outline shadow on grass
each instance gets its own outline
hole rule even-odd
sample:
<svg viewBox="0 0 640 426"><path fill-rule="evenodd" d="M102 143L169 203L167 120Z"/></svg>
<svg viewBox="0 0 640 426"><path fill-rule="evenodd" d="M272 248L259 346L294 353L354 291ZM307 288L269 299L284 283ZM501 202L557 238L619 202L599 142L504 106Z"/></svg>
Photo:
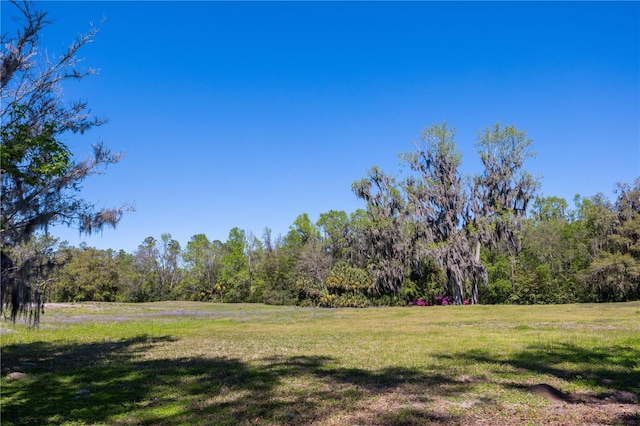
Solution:
<svg viewBox="0 0 640 426"><path fill-rule="evenodd" d="M496 354L482 351L474 351L453 355L458 359L466 359L472 362L491 364L495 366L494 371L499 374L502 365L509 365L521 371L526 371L538 374L549 375L566 381L579 383L594 388L605 388L610 391L592 394L593 398L612 402L629 403L637 402L640 396L640 351L634 348L626 346L617 346L598 348L586 348L566 343L559 343L554 345L534 346L507 357L496 356ZM446 354L441 358L449 358L453 356ZM511 387L526 387L515 385Z"/></svg>
<svg viewBox="0 0 640 426"><path fill-rule="evenodd" d="M155 345L170 345L171 337L139 337L116 342L69 344L36 343L2 347L3 377L9 371L26 371L30 377L14 382L2 381L2 424L187 424L191 425L250 424L309 424L342 415L349 424L429 424L460 422L454 415L429 411L428 404L436 396L461 394L469 386L442 375L428 375L413 369L395 368L373 371L357 368L340 368L338 360L330 357L276 357L247 362L237 359L210 357L172 357L153 359L149 350ZM408 405L370 407L361 405L393 393L397 390L411 400ZM364 413L362 418L353 414Z"/></svg>

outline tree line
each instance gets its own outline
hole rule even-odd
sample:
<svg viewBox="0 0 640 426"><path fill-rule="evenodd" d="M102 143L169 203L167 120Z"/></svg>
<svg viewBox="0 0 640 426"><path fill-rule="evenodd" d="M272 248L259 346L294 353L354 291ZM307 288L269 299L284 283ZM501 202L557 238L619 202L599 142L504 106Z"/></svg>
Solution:
<svg viewBox="0 0 640 426"><path fill-rule="evenodd" d="M145 302L165 300L186 300L236 303L240 302L327 307L361 307L385 305L418 305L484 303L489 304L532 304L627 301L640 299L640 182L639 178L634 184L617 184L614 202L600 194L586 198L576 196L572 209L563 198L539 196L533 199L527 215L518 219L519 227L508 230L508 238L499 239L478 248L474 225L458 226L448 230L450 240L424 240L423 223L416 224L414 208L391 215L388 204L372 203L352 213L330 210L313 222L306 213L299 215L284 236L274 237L268 227L260 237L234 227L225 241L211 240L204 234L195 234L184 247L167 232L158 238L148 237L132 252L98 249L84 245L72 247L44 234L38 234L12 251L14 260L30 259L32 280L50 301L68 302L91 301ZM402 196L399 187L391 186L385 189L409 205L408 193ZM366 180L381 179L380 171L373 171ZM487 226L493 233L506 224ZM360 180L353 186L357 192L365 182ZM439 211L436 217L445 217L447 213ZM462 260L451 267L451 261Z"/></svg>

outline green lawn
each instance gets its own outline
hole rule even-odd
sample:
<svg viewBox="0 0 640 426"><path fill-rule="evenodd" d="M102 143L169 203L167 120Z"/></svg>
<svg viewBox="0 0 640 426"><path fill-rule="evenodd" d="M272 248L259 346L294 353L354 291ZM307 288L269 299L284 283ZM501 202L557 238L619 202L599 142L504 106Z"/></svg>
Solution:
<svg viewBox="0 0 640 426"><path fill-rule="evenodd" d="M38 331L2 321L1 425L169 424L173 425L258 424L380 425L397 424L514 424L640 424L640 303L540 306L468 306L350 309L327 309L176 302L142 304L93 303L49 305ZM532 391L532 385L547 384L566 394L568 402L555 401ZM17 371L28 375L12 381Z"/></svg>

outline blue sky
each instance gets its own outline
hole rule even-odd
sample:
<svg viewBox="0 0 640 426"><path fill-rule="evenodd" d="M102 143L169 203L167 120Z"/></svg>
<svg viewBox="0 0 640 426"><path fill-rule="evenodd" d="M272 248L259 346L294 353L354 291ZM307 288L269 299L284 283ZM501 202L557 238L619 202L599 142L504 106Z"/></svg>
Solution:
<svg viewBox="0 0 640 426"><path fill-rule="evenodd" d="M398 153L411 150L422 129L442 120L457 128L457 142L462 154L465 174L481 172L474 145L478 131L497 122L526 130L538 155L525 166L542 180L542 193L572 200L576 192L586 197L601 192L611 196L615 182L632 182L640 173L640 2L586 2L278 2L44 2L39 3L55 20L41 39L50 54L58 52L78 33L87 31L89 24L107 18L97 38L81 52L87 66L100 68L100 75L65 87L65 97L87 99L94 114L110 119L108 124L77 137L69 135L66 140L80 158L86 156L91 144L102 140L111 149L127 153L123 161L85 183L82 195L100 206L134 203L137 211L126 215L116 230L107 229L91 238L79 237L76 231L53 227L51 233L77 246L82 240L95 247L134 250L147 237L169 233L183 245L197 232L224 241L233 226L261 235L266 226L284 235L298 214L308 213L313 221L329 209L351 211L364 206L349 189L374 165L393 173L399 171ZM2 32L12 29L12 6L2 0Z"/></svg>

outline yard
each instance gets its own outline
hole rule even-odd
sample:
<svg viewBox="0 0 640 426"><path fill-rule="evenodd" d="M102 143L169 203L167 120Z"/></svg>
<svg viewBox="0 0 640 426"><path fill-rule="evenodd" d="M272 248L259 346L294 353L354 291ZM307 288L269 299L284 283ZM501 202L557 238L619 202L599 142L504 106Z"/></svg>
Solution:
<svg viewBox="0 0 640 426"><path fill-rule="evenodd" d="M108 425L215 425L219 424L300 425L386 425L436 424L529 425L640 424L640 303L527 306L455 306L353 309L323 309L241 304L162 302L143 304L48 304L38 331L2 321L1 421L4 426L21 424Z"/></svg>

